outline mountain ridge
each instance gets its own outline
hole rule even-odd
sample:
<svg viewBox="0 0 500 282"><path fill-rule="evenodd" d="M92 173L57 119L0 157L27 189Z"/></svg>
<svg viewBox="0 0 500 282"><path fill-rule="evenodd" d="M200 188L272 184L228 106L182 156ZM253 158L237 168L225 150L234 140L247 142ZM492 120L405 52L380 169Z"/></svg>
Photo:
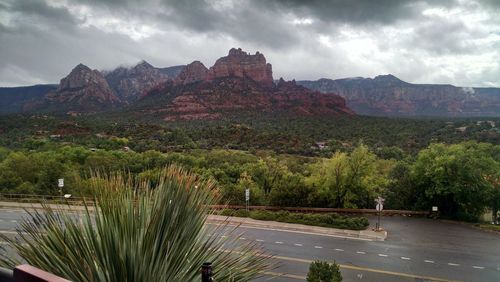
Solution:
<svg viewBox="0 0 500 282"><path fill-rule="evenodd" d="M359 114L381 116L424 116L447 117L500 116L500 88L459 87L448 84L415 84L406 82L393 75L380 75L373 78L355 78L307 80L297 81L297 83L311 89L325 93L333 92L343 97L347 101L347 105Z"/></svg>

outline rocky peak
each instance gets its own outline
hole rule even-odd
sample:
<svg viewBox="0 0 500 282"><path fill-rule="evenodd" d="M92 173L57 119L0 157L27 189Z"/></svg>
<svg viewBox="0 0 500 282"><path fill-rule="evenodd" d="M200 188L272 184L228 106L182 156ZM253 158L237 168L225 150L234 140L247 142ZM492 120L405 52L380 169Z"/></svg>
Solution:
<svg viewBox="0 0 500 282"><path fill-rule="evenodd" d="M155 67L154 67L146 61L144 60L142 60L134 66L131 70L138 71L151 71L155 70Z"/></svg>
<svg viewBox="0 0 500 282"><path fill-rule="evenodd" d="M186 85L194 82L207 80L207 77L208 69L199 61L195 61L185 66L184 68L175 79L175 85Z"/></svg>
<svg viewBox="0 0 500 282"><path fill-rule="evenodd" d="M106 74L106 79L113 90L121 99L128 102L132 102L136 100L144 94L158 85L166 81L171 78L147 62L143 60L130 68L120 67Z"/></svg>
<svg viewBox="0 0 500 282"><path fill-rule="evenodd" d="M232 48L229 52L228 56L223 57L217 60L215 64L208 71L207 79L210 80L226 77L232 77L249 78L257 82L263 86L270 88L273 86L272 68L271 64L266 63L264 55L258 52L254 55L249 54L245 52L240 48L236 49Z"/></svg>
<svg viewBox="0 0 500 282"><path fill-rule="evenodd" d="M46 94L44 102L37 106L39 110L46 111L88 113L107 110L115 107L121 104L120 99L114 94L105 78L99 71L91 69L83 64L78 64L65 78L61 79L60 84L57 90Z"/></svg>
<svg viewBox="0 0 500 282"><path fill-rule="evenodd" d="M376 76L373 80L376 82L388 84L394 85L395 84L406 83L395 76L391 74L386 74L388 75L380 75Z"/></svg>
<svg viewBox="0 0 500 282"><path fill-rule="evenodd" d="M102 74L96 70L92 70L88 67L80 63L71 71L69 75L62 79L61 80L59 86L58 91L62 91L86 87L92 85L99 85L105 88L109 88L109 86Z"/></svg>

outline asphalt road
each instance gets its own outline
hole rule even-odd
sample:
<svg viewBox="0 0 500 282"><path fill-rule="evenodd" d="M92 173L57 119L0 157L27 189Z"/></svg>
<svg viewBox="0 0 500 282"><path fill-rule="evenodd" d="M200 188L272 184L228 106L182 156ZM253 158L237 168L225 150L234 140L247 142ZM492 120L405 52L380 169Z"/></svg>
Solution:
<svg viewBox="0 0 500 282"><path fill-rule="evenodd" d="M488 281L500 281L500 235L484 232L461 224L425 219L401 217L382 217L382 225L388 232L388 239L383 242L338 238L326 236L243 227L239 227L238 232L243 234L239 236L241 241L255 241L273 255L280 265L269 274L262 277L257 281L296 281L303 280L307 273L310 262L316 259L334 261L340 264L345 281ZM0 233L8 234L12 232L25 214L22 210L0 209ZM375 218L369 220L374 223Z"/></svg>

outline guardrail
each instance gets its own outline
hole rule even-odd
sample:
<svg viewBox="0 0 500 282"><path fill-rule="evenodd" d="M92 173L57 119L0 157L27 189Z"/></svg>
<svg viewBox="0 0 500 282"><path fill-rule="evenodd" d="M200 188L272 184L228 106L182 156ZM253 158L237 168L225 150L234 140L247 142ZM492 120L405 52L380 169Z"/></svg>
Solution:
<svg viewBox="0 0 500 282"><path fill-rule="evenodd" d="M11 201L27 203L38 203L41 201L45 201L53 203L61 203L73 205L81 205L85 202L89 204L93 203L92 198L76 197L71 197L70 199L66 199L60 196L48 195L18 194L4 194L0 193L0 201ZM355 214L379 214L375 209L363 209L341 208L326 208L304 207L287 207L265 206L248 206L248 210L261 210L274 211L285 210L290 212L311 213L332 213ZM396 210L383 210L380 214L387 216L395 215L410 216L427 216L432 213L425 211ZM234 209L246 209L246 207L242 205L212 205L209 207L213 210Z"/></svg>

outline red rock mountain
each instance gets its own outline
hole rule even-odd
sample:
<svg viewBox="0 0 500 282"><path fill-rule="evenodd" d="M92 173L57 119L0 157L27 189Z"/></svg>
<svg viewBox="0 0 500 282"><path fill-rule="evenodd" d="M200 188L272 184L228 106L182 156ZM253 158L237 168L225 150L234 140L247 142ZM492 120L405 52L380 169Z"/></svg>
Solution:
<svg viewBox="0 0 500 282"><path fill-rule="evenodd" d="M218 59L212 68L208 69L200 62L196 61L186 66L173 82L165 83L144 97L139 103L137 109L143 112L159 114L167 120L217 119L227 114L239 114L251 112L272 113L277 113L306 116L315 115L327 115L354 114L347 106L344 99L334 94L323 94L298 85L294 81L286 82L281 79L275 86L272 75L272 66L266 62L265 57L258 52L254 55L248 54L240 49L230 49L228 56Z"/></svg>
<svg viewBox="0 0 500 282"><path fill-rule="evenodd" d="M106 110L119 106L121 104L120 100L113 92L103 75L98 70L92 70L83 64L79 64L72 70L70 74L61 80L57 89L46 94L42 103L34 106L37 110L43 111L60 112L83 113L88 113Z"/></svg>
<svg viewBox="0 0 500 282"><path fill-rule="evenodd" d="M180 69L179 67L176 67L161 69L156 68L145 61L143 61L133 67L129 68L123 67L119 67L112 71L105 73L105 78L116 95L123 101L129 103L133 102L158 85L167 81L174 79Z"/></svg>

